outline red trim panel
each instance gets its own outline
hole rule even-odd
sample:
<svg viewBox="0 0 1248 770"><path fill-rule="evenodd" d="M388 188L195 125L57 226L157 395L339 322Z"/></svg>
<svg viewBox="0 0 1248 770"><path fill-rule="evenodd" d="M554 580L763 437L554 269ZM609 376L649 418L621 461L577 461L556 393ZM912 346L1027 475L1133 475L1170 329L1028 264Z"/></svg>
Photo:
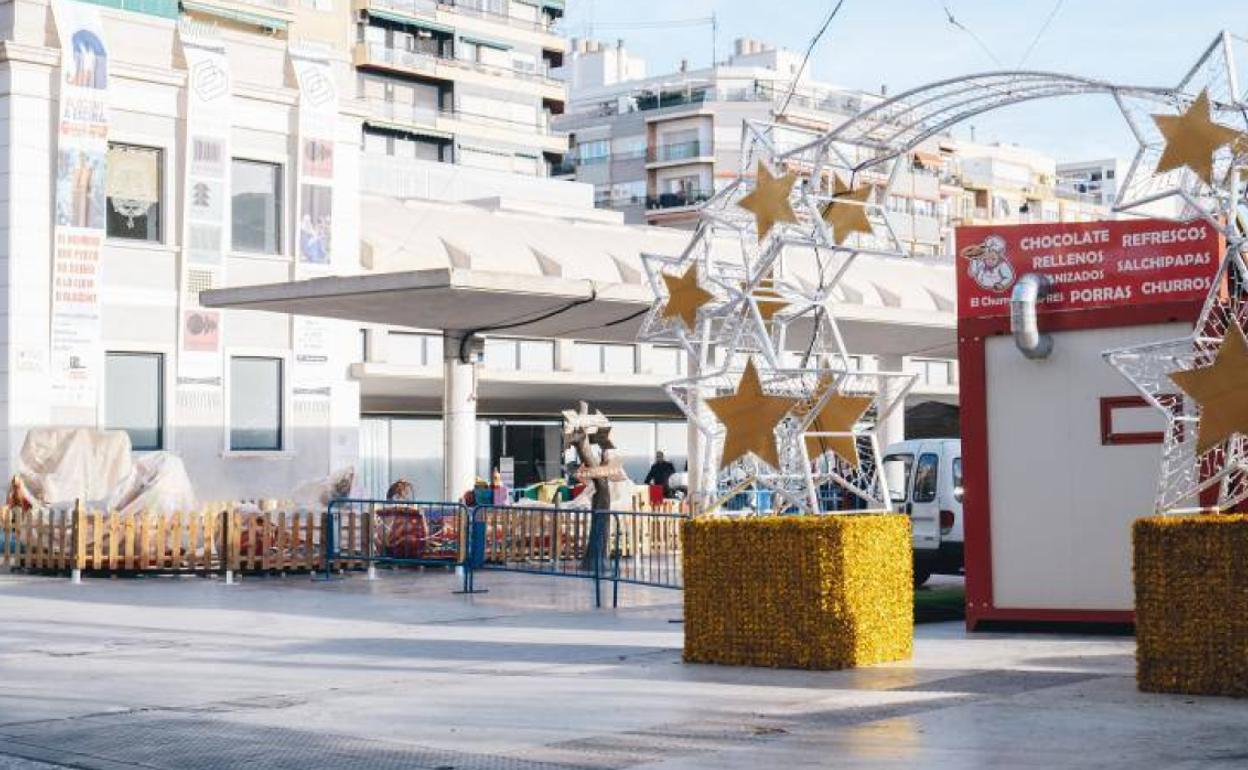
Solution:
<svg viewBox="0 0 1248 770"><path fill-rule="evenodd" d="M1131 409L1152 409L1151 405L1141 396L1126 396L1122 397L1101 397L1100 402L1100 416L1101 442L1103 446L1146 444L1161 444L1165 437L1164 432L1115 432L1114 427L1114 415L1116 411Z"/></svg>

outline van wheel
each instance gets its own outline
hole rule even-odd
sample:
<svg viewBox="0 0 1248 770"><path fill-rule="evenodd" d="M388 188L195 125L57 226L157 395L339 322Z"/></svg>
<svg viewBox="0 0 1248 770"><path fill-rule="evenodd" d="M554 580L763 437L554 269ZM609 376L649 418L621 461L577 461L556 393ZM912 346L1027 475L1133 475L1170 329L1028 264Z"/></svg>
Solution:
<svg viewBox="0 0 1248 770"><path fill-rule="evenodd" d="M915 562L913 570L913 582L916 589L924 585L930 577L932 573L932 569L930 565Z"/></svg>

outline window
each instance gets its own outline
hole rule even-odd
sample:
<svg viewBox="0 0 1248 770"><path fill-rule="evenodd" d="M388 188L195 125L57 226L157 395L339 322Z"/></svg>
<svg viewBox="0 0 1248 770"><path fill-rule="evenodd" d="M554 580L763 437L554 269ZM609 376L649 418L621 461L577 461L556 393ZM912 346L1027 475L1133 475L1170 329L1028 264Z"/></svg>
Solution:
<svg viewBox="0 0 1248 770"><path fill-rule="evenodd" d="M896 503L902 503L906 501L908 494L911 470L914 462L913 454L895 454L886 456L882 463L884 476L887 481L891 500Z"/></svg>
<svg viewBox="0 0 1248 770"><path fill-rule="evenodd" d="M281 167L277 164L235 159L232 166L232 245L234 250L267 254L280 254L282 247L281 233L282 211L282 188Z"/></svg>
<svg viewBox="0 0 1248 770"><path fill-rule="evenodd" d="M964 492L962 458L957 456L952 462L952 476L954 495L955 500L960 503L963 501Z"/></svg>
<svg viewBox="0 0 1248 770"><path fill-rule="evenodd" d="M576 342L574 346L574 367L576 371L595 373L620 374L636 374L635 348L631 345L619 345Z"/></svg>
<svg viewBox="0 0 1248 770"><path fill-rule="evenodd" d="M484 346L484 364L487 369L510 371L550 372L554 370L555 345L552 340L525 340L486 338Z"/></svg>
<svg viewBox="0 0 1248 770"><path fill-rule="evenodd" d="M542 372L550 372L554 370L555 347L553 341L535 340L522 340L518 342L519 366L521 371Z"/></svg>
<svg viewBox="0 0 1248 770"><path fill-rule="evenodd" d="M230 413L229 444L231 451L279 451L283 449L283 362L280 358L257 357L233 357L230 363Z"/></svg>
<svg viewBox="0 0 1248 770"><path fill-rule="evenodd" d="M442 339L440 335L390 331L388 335L386 357L389 364L404 366L431 366L440 363L442 356Z"/></svg>
<svg viewBox="0 0 1248 770"><path fill-rule="evenodd" d="M651 368L654 373L659 375L680 376L684 374L685 354L684 349L671 347L654 347L651 351Z"/></svg>
<svg viewBox="0 0 1248 770"><path fill-rule="evenodd" d="M926 453L920 456L915 472L912 502L919 503L935 502L937 494L938 478L937 474L939 461L938 455L931 453Z"/></svg>
<svg viewBox="0 0 1248 770"><path fill-rule="evenodd" d="M124 430L129 436L134 451L155 451L163 449L163 355L151 353L110 352L106 354L105 379L105 425L108 430Z"/></svg>
<svg viewBox="0 0 1248 770"><path fill-rule="evenodd" d="M106 224L108 237L153 242L161 242L161 229L162 151L158 149L110 143L107 161L107 191Z"/></svg>

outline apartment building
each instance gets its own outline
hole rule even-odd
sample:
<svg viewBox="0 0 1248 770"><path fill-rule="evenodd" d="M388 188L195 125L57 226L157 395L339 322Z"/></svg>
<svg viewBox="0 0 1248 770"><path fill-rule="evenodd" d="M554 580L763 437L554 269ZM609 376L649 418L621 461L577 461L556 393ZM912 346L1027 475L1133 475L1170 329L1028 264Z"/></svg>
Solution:
<svg viewBox="0 0 1248 770"><path fill-rule="evenodd" d="M821 83L805 72L799 78L800 55L741 38L726 61L709 68L646 76L645 63L628 53L622 42L611 45L586 40L574 41L564 72L570 87L569 109L555 124L572 136L569 170L573 179L594 185L597 205L625 212L627 221L690 228L697 220L697 206L739 173L743 120L779 123L778 141L798 142L835 127L886 97ZM1055 160L1040 153L1007 145L983 145L942 135L916 148L886 195L881 175L867 173L862 180L878 184L876 193L898 238L914 255L952 254L952 231L958 224L974 222L1051 221L1106 216L1105 201L1060 188Z"/></svg>
<svg viewBox="0 0 1248 770"><path fill-rule="evenodd" d="M357 92L366 109L363 144L367 156L414 159L542 177L561 165L567 148L567 139L551 130L551 119L565 110L565 85L551 73L562 66L566 45L556 26L563 13L564 0L353 0L353 61L357 74Z"/></svg>
<svg viewBox="0 0 1248 770"><path fill-rule="evenodd" d="M345 370L357 347L357 329L284 316L203 309L197 300L201 289L358 271L361 116L355 109L349 59L322 31L349 13L346 4L220 0L10 0L0 5L1 71L6 87L0 95L0 204L6 236L0 240L0 338L0 461L11 473L29 427L84 426L126 430L136 452L169 451L180 455L203 499L287 494L295 485L356 461L359 389Z"/></svg>

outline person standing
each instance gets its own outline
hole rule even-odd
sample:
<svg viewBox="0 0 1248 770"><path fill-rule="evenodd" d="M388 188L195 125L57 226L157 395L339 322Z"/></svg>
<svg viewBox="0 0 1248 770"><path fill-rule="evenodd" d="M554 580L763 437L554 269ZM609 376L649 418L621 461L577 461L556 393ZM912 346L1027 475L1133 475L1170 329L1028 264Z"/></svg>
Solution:
<svg viewBox="0 0 1248 770"><path fill-rule="evenodd" d="M670 480L676 471L674 465L666 460L663 451L658 451L655 456L655 460L648 472L643 483L662 487L664 497L668 497L670 493Z"/></svg>

